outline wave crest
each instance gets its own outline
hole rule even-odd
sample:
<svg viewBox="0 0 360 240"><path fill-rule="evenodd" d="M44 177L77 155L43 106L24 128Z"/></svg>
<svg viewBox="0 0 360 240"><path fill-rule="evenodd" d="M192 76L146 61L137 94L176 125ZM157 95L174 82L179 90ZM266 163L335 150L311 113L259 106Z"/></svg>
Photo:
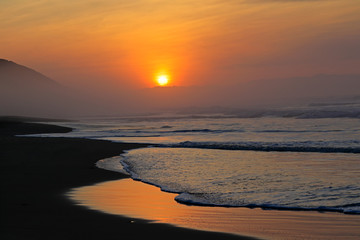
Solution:
<svg viewBox="0 0 360 240"><path fill-rule="evenodd" d="M309 141L305 142L292 142L288 143L270 142L235 142L237 143L229 142L222 143L216 142L198 142L186 141L182 143L162 145L168 147L193 148L211 149L230 150L242 150L263 151L296 152L308 152L331 153L360 153L360 147L338 147L327 146L326 147L327 143L321 142L322 143ZM358 144L360 146L360 142L355 141L351 141L351 145Z"/></svg>

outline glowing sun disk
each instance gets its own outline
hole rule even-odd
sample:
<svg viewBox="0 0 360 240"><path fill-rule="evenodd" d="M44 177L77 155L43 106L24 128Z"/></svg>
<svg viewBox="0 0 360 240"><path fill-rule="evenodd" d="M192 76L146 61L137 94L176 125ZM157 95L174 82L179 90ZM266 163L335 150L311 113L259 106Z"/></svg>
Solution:
<svg viewBox="0 0 360 240"><path fill-rule="evenodd" d="M164 86L168 84L169 81L168 76L164 75L161 75L157 77L157 82L160 86Z"/></svg>

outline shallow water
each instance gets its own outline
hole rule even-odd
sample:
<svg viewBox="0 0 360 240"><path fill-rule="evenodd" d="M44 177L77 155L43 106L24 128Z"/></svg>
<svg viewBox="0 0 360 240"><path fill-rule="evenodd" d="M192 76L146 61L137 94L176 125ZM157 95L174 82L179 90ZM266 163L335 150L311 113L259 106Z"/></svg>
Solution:
<svg viewBox="0 0 360 240"><path fill-rule="evenodd" d="M256 207L301 210L315 210L360 213L360 172L359 155L355 154L331 153L283 152L240 151L204 149L174 148L146 148L131 151L123 155L122 161L133 178L161 187L165 191L180 193L176 198L178 202L189 204L220 206L247 207Z"/></svg>
<svg viewBox="0 0 360 240"><path fill-rule="evenodd" d="M291 239L295 240L306 239L316 239L320 240L337 239L341 239L356 240L360 235L360 216L356 215L348 215L337 213L326 213L295 211L266 211L259 209L237 208L226 208L191 206L176 203L174 200L175 194L161 192L158 188L139 182L127 179L105 182L90 186L72 189L68 196L78 204L96 210L111 214L116 214L129 217L135 225L137 219L145 219L154 221L158 223L165 223L188 228L193 228L203 230L224 232L252 236L264 239L272 239L276 240Z"/></svg>
<svg viewBox="0 0 360 240"><path fill-rule="evenodd" d="M149 143L156 147L131 151L106 166L110 170L117 170L123 168L118 164L122 160L132 177L158 186L167 191L181 193L175 199L182 203L203 205L257 207L281 209L335 211L347 213L360 213L360 118L329 118L311 119L283 118L275 117L243 118L219 116L176 116L153 116L126 118L96 119L75 123L69 123L68 126L77 128L74 132L52 136L82 137L97 139L104 139L119 142L134 142Z"/></svg>

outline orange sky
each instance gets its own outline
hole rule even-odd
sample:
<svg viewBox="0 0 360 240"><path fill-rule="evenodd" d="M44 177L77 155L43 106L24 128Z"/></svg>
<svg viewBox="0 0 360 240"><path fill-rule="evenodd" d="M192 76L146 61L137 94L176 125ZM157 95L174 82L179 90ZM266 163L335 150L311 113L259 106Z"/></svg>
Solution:
<svg viewBox="0 0 360 240"><path fill-rule="evenodd" d="M31 67L66 85L81 86L145 88L156 86L155 77L161 73L170 75L170 85L174 86L231 85L243 81L258 79L314 75L319 73L336 74L360 73L360 0L309 0L305 1L287 0L234 0L230 1L210 0L206 1L184 0L131 0L80 0L76 1L64 0L1 0L0 5L0 57Z"/></svg>

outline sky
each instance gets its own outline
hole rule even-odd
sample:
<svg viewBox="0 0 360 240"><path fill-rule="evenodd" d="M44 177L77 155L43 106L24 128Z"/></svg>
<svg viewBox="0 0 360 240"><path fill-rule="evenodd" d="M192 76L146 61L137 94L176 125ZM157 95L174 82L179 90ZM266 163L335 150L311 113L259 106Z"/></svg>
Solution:
<svg viewBox="0 0 360 240"><path fill-rule="evenodd" d="M272 79L311 76L319 74L360 74L360 0L354 0L171 0L41 0L0 0L0 57L32 68L65 85L96 91L110 89L114 91L124 89L144 89L157 87L156 78L160 75L167 75L169 79L169 86L183 87L220 86L233 86L240 83L261 79Z"/></svg>

